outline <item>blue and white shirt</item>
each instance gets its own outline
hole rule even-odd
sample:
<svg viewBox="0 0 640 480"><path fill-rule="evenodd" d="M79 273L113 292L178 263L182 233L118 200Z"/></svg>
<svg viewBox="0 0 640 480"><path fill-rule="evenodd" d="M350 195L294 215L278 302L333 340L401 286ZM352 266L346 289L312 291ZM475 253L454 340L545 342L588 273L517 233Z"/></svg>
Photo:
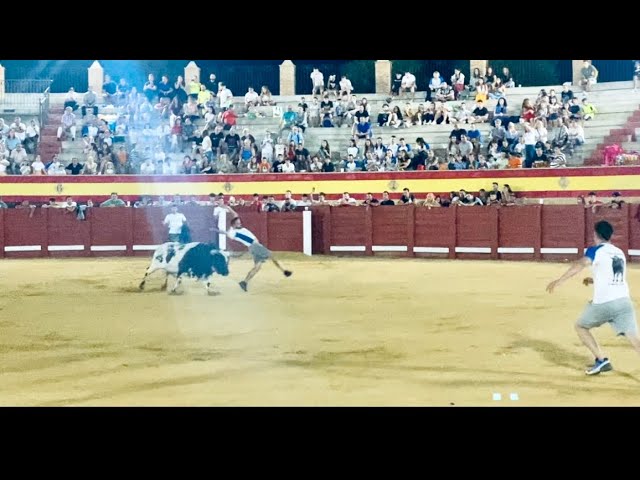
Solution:
<svg viewBox="0 0 640 480"><path fill-rule="evenodd" d="M626 279L626 260L624 252L617 247L609 243L604 243L587 248L585 256L590 259L592 263L593 279L594 283L593 304L600 304L612 301L617 299L629 297L629 288Z"/></svg>
<svg viewBox="0 0 640 480"><path fill-rule="evenodd" d="M227 235L230 239L235 240L239 242L248 247L255 243L259 243L256 236L250 231L243 227L238 229L231 228L227 231Z"/></svg>

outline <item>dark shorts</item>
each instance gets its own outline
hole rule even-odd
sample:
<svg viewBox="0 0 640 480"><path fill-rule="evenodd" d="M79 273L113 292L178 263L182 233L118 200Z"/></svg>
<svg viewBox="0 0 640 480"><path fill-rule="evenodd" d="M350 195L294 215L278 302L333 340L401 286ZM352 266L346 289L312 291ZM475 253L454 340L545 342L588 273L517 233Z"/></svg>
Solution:
<svg viewBox="0 0 640 480"><path fill-rule="evenodd" d="M169 234L168 237L168 241L171 242L179 242L180 238L180 234Z"/></svg>
<svg viewBox="0 0 640 480"><path fill-rule="evenodd" d="M272 257L271 252L265 247L261 244L257 243L253 243L250 248L249 246L249 251L253 258L255 263L262 263Z"/></svg>

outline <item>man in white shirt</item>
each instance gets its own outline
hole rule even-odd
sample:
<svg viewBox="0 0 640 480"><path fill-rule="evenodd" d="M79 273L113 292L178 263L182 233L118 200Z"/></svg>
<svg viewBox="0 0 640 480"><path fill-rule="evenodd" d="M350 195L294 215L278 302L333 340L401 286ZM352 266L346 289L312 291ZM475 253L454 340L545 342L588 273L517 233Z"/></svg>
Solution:
<svg viewBox="0 0 640 480"><path fill-rule="evenodd" d="M593 278L588 277L583 280L584 285L594 284L593 300L589 303L575 326L579 338L595 357L595 363L585 371L588 376L612 370L612 365L600 348L590 330L606 323L610 324L617 335L625 336L640 355L640 340L634 307L629 295L629 289L626 279L626 259L623 251L609 242L614 228L606 221L600 221L595 224L593 237L595 245L586 249L585 256L573 264L564 275L547 285L547 292L552 293L554 288L581 271L587 266L592 266Z"/></svg>
<svg viewBox="0 0 640 480"><path fill-rule="evenodd" d="M230 89L229 89L220 81L219 88L218 99L220 103L220 108L224 110L228 109L232 103L233 95Z"/></svg>
<svg viewBox="0 0 640 480"><path fill-rule="evenodd" d="M163 224L169 226L168 242L179 242L183 226L187 221L186 217L182 213L178 213L178 208L175 204L171 208L171 213L167 214L164 220Z"/></svg>
<svg viewBox="0 0 640 480"><path fill-rule="evenodd" d="M320 95L322 95L324 91L324 77L322 73L315 67L310 75L312 82L312 95L316 95L316 91Z"/></svg>
<svg viewBox="0 0 640 480"><path fill-rule="evenodd" d="M411 92L411 96L412 102L415 98L416 84L416 78L413 74L409 72L405 72L404 76L402 78L401 83L401 87L400 91L404 94L406 92Z"/></svg>
<svg viewBox="0 0 640 480"><path fill-rule="evenodd" d="M269 260L287 277L291 276L292 272L284 268L273 256L272 252L262 245L254 234L249 230L243 226L241 220L236 212L228 206L224 208L233 215L229 229L225 231L221 231L216 228L212 229L220 234L224 234L229 238L246 246L254 261L254 266L248 273L244 280L238 283L244 291L247 291L249 282L261 268L263 263Z"/></svg>
<svg viewBox="0 0 640 480"><path fill-rule="evenodd" d="M347 77L346 75L343 75L339 83L340 89L340 96L346 94L348 98L349 98L353 90L353 86L351 82Z"/></svg>
<svg viewBox="0 0 640 480"><path fill-rule="evenodd" d="M257 92L255 92L254 88L249 86L248 91L245 95L245 106L247 107L254 106L258 106L260 102L260 98Z"/></svg>

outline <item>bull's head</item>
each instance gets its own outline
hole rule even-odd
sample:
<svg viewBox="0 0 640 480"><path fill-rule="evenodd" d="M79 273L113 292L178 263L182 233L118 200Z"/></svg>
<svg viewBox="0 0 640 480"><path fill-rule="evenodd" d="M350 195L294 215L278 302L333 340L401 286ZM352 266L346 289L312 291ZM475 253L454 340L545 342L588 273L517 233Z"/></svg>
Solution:
<svg viewBox="0 0 640 480"><path fill-rule="evenodd" d="M212 250L211 254L213 257L213 268L219 275L226 276L229 274L228 262L227 257L224 252L221 252L216 250Z"/></svg>

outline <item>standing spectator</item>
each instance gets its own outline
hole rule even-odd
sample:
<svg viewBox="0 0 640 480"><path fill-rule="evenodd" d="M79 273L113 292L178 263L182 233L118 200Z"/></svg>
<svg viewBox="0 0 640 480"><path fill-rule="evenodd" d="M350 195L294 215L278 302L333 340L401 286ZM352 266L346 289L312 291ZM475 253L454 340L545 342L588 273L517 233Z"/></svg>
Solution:
<svg viewBox="0 0 640 480"><path fill-rule="evenodd" d="M312 83L312 96L316 94L317 91L320 96L324 93L324 77L322 73L315 67L310 75Z"/></svg>
<svg viewBox="0 0 640 480"><path fill-rule="evenodd" d="M171 213L167 214L162 224L169 226L168 233L168 242L180 242L180 235L182 231L183 227L187 222L187 220L184 214L178 212L178 206L174 204L171 208Z"/></svg>
<svg viewBox="0 0 640 480"><path fill-rule="evenodd" d="M639 84L640 86L640 61L636 60L634 63L633 84L633 89L634 93L637 92L638 86Z"/></svg>
<svg viewBox="0 0 640 480"><path fill-rule="evenodd" d="M108 74L104 76L104 81L102 93L105 102L109 104L116 104L117 85L111 78Z"/></svg>
<svg viewBox="0 0 640 480"><path fill-rule="evenodd" d="M38 142L40 132L40 128L37 123L35 119L32 119L26 129L24 144L26 150L28 154L34 154L36 150Z"/></svg>
<svg viewBox="0 0 640 480"><path fill-rule="evenodd" d="M218 100L219 98L220 108L224 111L231 107L232 102L233 98L233 94L230 89L228 89L224 83L220 82L219 85Z"/></svg>
<svg viewBox="0 0 640 480"><path fill-rule="evenodd" d="M150 104L155 104L155 100L159 97L157 92L158 88L156 84L154 75L149 73L148 78L143 87L143 93L148 100Z"/></svg>

